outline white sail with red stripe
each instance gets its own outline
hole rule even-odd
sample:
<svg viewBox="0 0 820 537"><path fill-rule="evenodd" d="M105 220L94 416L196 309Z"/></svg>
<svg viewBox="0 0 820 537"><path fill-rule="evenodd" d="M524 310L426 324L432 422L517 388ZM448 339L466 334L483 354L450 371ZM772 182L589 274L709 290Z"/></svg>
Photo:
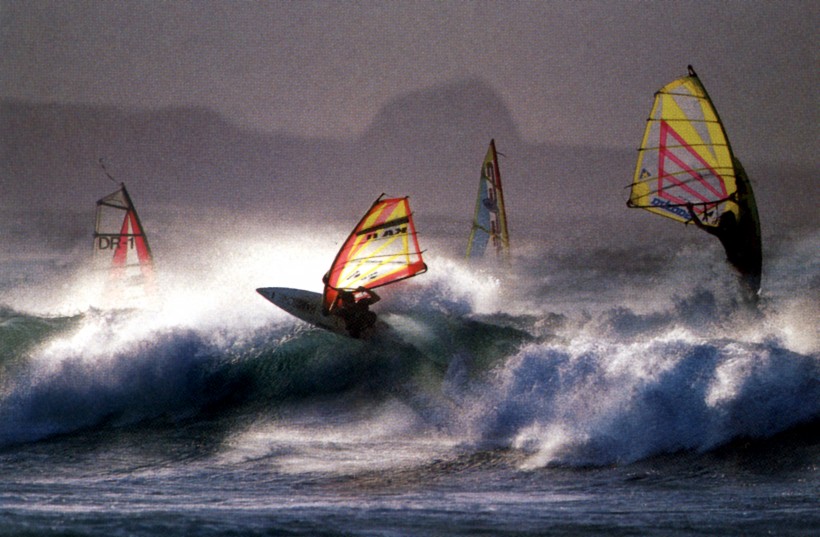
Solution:
<svg viewBox="0 0 820 537"><path fill-rule="evenodd" d="M96 216L94 236L94 256L97 267L109 271L109 292L121 291L128 287L138 286L147 291L153 284L153 258L146 234L126 187L121 183L118 190L98 200L96 206Z"/></svg>

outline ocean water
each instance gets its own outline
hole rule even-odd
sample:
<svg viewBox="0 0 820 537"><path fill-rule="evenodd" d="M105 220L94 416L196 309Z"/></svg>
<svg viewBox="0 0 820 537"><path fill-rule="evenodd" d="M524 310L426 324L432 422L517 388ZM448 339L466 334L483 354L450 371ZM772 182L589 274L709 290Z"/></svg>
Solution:
<svg viewBox="0 0 820 537"><path fill-rule="evenodd" d="M375 309L391 329L369 341L352 340L308 327L255 294L257 286L282 286L321 290L320 278L343 238L337 230L281 223L221 222L219 237L208 224L182 234L158 232L152 236L160 293L148 303L107 302L99 274L87 269L88 237L68 225L63 238L39 240L15 218L3 223L5 242L0 256L0 535L367 535L810 535L820 528L818 421L820 414L820 271L818 230L792 229L765 243L764 292L755 308L738 302L734 279L716 242L682 226L663 226L630 242L565 238L558 244L536 236L518 238L512 267L469 266L459 258L466 233L417 218L429 273L387 288ZM173 230L179 214L142 216L148 229Z"/></svg>

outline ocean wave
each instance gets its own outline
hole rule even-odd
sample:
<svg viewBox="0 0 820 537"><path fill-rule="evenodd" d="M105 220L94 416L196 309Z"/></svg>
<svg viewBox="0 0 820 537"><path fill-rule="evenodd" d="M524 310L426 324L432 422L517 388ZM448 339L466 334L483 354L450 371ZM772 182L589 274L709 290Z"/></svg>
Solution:
<svg viewBox="0 0 820 537"><path fill-rule="evenodd" d="M629 334L628 339L579 333L569 344L529 344L500 368L485 397L479 399L482 418L475 423L479 440L525 451L529 455L528 466L625 464L656 455L681 451L708 451L739 438L766 438L797 425L820 419L820 354L801 354L786 347L781 339L763 333L759 342L735 337L751 328L739 326L704 326L670 314L641 316L619 309L604 315L595 328L608 324L612 334Z"/></svg>
<svg viewBox="0 0 820 537"><path fill-rule="evenodd" d="M709 254L688 247L677 252L676 265L688 256L696 260L680 270L664 269L658 255L620 250L609 256L617 270L607 272L607 263L592 254L555 258L535 247L525 249L507 275L430 253L426 260L435 270L401 284L401 291L386 290L375 309L390 327L390 335L363 343L311 328L263 300L252 289L269 284L304 286L317 281L326 260L315 253L304 257L298 236L265 251L262 240L216 267L202 255L192 269L179 263L165 268L162 303L153 311L83 308L75 315L76 293L53 294L54 314L42 300L18 300L16 304L35 303L37 314L18 306L0 311L0 446L91 429L132 427L140 424L220 421L227 430L277 413L282 405L305 404L320 398L343 417L347 405L379 406L394 401L416 415L407 437L418 434L419 424L461 446L521 451L529 466L617 464L681 450L706 451L744 437L764 438L818 417L820 344L817 337L817 277L811 237L780 249L792 262L772 261L772 277L802 284L803 293L793 293L785 282L769 288L755 308L738 302L731 291L732 275ZM296 261L272 276L270 270L283 257ZM720 276L705 284L693 274L703 270ZM219 242L220 252L236 241Z"/></svg>

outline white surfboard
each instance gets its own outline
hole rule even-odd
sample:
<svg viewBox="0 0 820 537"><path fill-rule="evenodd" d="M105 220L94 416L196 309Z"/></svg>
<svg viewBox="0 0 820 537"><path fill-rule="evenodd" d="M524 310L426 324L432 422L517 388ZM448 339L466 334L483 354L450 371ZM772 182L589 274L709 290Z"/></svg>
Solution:
<svg viewBox="0 0 820 537"><path fill-rule="evenodd" d="M257 288L257 292L271 302L290 314L312 325L344 336L351 337L342 318L335 315L324 315L322 311L322 294L305 290L290 288L268 287L270 288ZM377 335L384 337L393 331L382 319L378 319L374 326L364 331L358 339L370 339Z"/></svg>
<svg viewBox="0 0 820 537"><path fill-rule="evenodd" d="M274 304L290 314L315 326L344 335L349 335L342 318L335 315L324 315L322 311L322 294L315 292L300 289L273 287L258 288L257 292Z"/></svg>

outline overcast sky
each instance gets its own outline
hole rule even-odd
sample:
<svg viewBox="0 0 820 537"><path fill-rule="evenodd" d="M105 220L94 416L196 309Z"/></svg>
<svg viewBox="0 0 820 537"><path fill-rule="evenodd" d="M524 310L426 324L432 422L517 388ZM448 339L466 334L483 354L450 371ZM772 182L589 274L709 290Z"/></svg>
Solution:
<svg viewBox="0 0 820 537"><path fill-rule="evenodd" d="M759 151L776 160L803 159L817 165L819 1L697 1L393 2L133 2L0 0L0 96L44 102L100 103L132 106L203 105L237 122L256 129L341 138L361 133L384 104L400 94L460 79L480 77L502 96L527 141L637 147L654 91L672 79L685 74L687 63L693 64L716 103L740 157Z"/></svg>

